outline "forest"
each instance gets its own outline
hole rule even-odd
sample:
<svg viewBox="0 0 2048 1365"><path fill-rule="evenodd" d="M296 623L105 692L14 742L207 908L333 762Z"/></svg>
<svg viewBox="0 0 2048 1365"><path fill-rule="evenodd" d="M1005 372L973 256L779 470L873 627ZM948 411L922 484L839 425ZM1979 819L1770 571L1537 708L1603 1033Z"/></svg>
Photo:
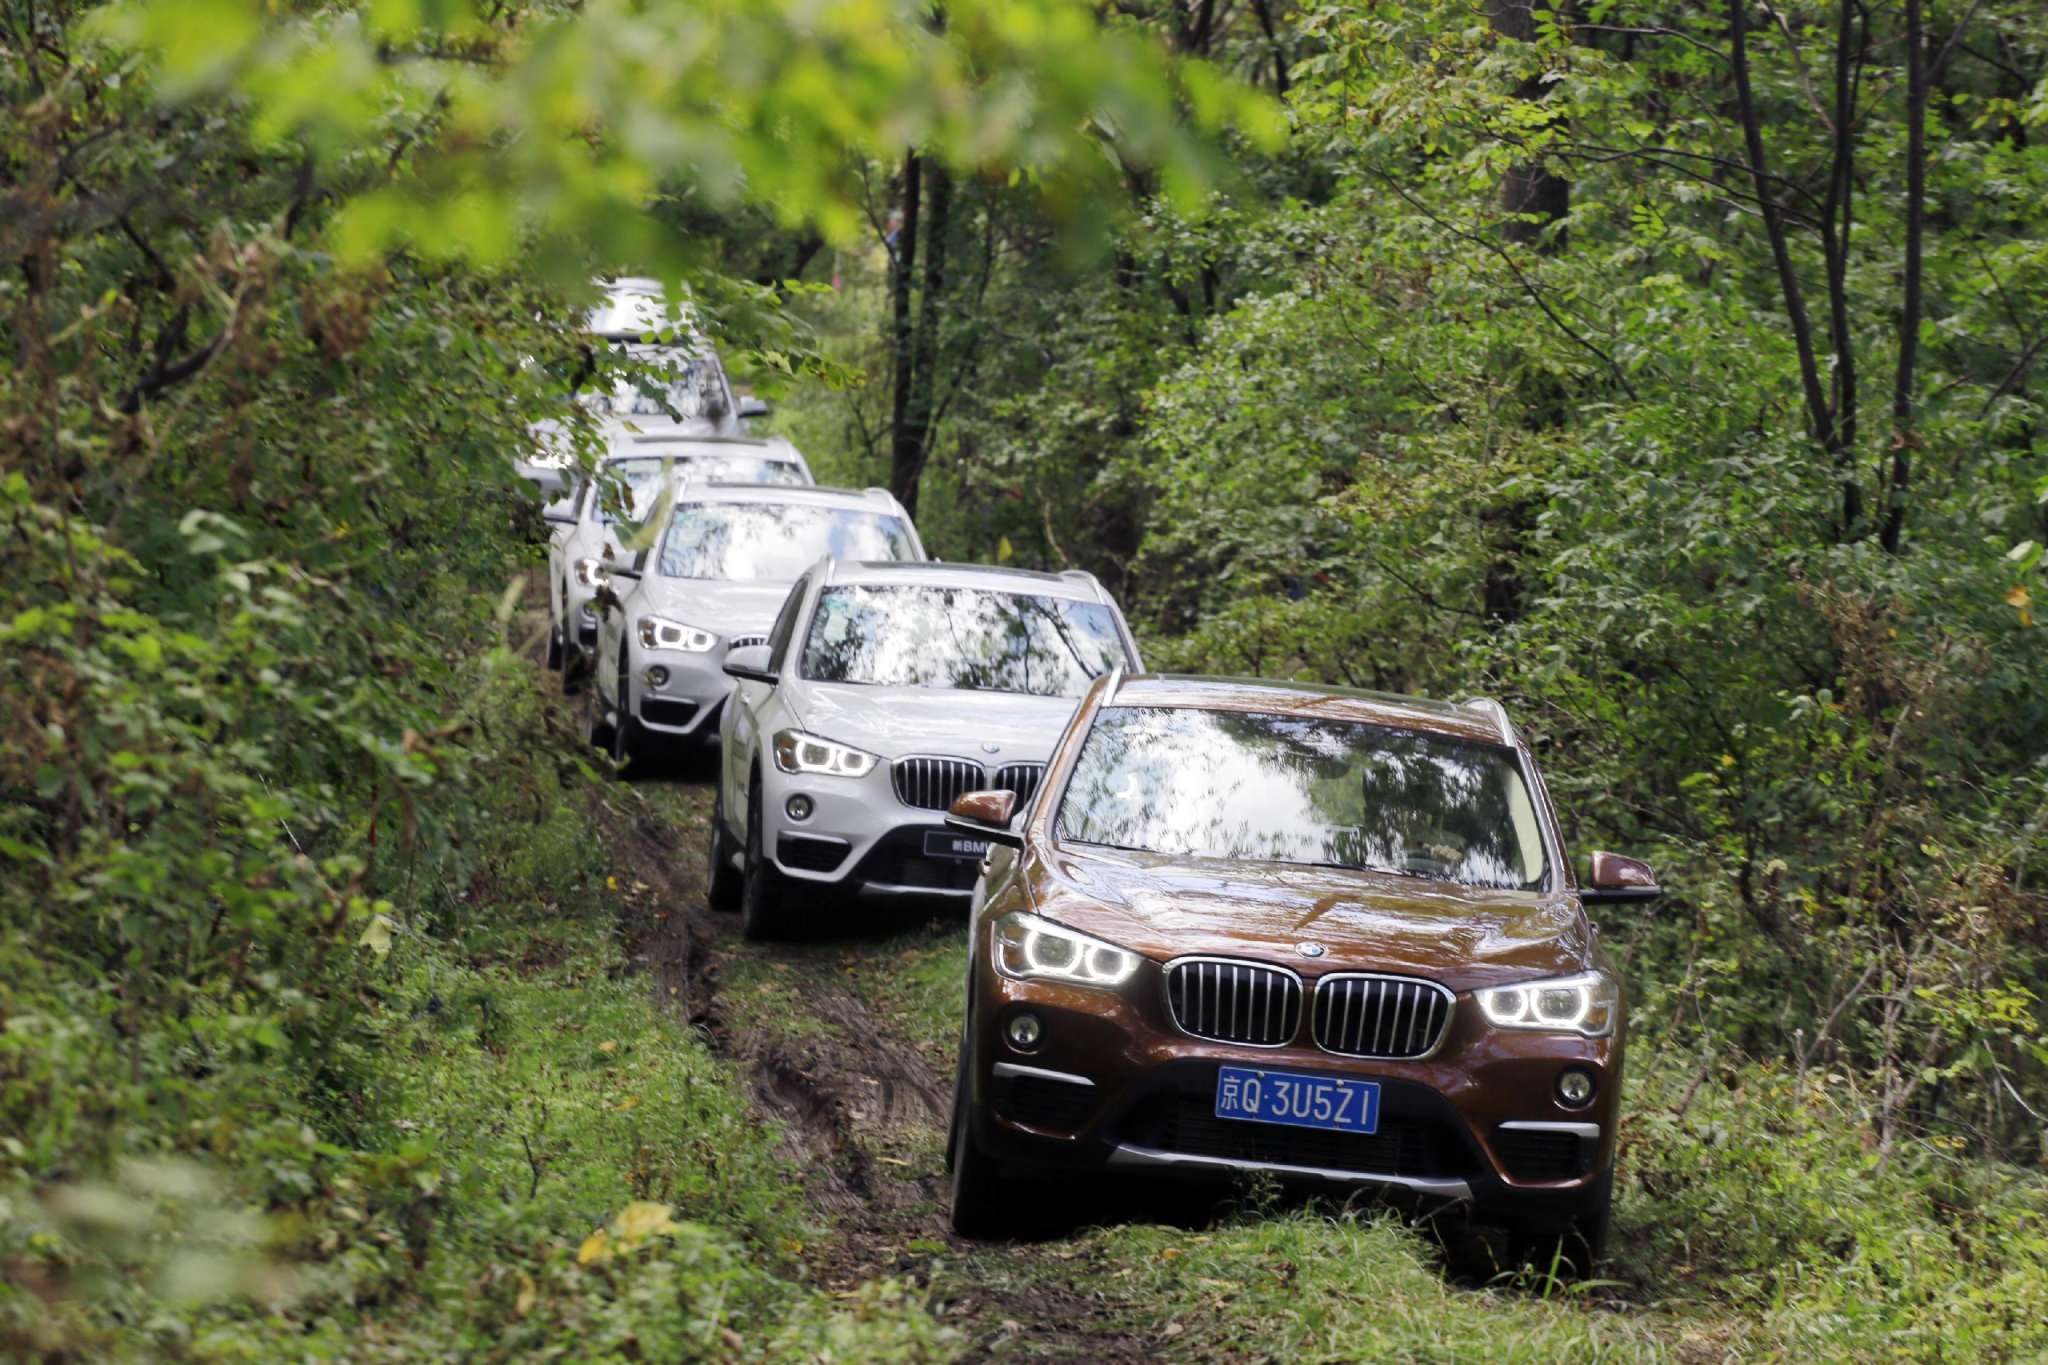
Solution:
<svg viewBox="0 0 2048 1365"><path fill-rule="evenodd" d="M1370 1359L2037 1359L2048 1350L2048 99L2048 9L2027 0L1095 0L0 0L0 1356L25 1359ZM961 924L912 922L761 959L697 920L708 795L685 779L622 781L579 735L541 664L542 497L520 474L541 422L581 421L572 393L622 364L581 330L596 277L650 274L689 294L733 375L829 484L887 486L940 558L1093 572L1120 602L1152 668L1504 701L1539 753L1571 847L1622 849L1655 865L1666 897L1598 916L1626 972L1632 1020L1612 1263L1592 1282L1458 1273L1424 1230L1381 1210L1246 1195L1213 1217L1121 1211L1064 1240L976 1250L931 1230L943 1119L832 1089L851 1019L874 1017L907 1091L953 1075Z"/></svg>

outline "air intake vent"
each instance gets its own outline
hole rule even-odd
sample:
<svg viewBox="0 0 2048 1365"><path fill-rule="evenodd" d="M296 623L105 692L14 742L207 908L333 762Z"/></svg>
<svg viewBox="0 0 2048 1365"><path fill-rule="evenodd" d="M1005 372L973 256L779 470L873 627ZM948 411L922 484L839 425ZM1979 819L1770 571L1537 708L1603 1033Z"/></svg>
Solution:
<svg viewBox="0 0 2048 1365"><path fill-rule="evenodd" d="M1045 775L1045 765L1036 763L1019 763L1006 765L997 770L993 779L992 788L1012 791L1017 797L1017 809L1021 810L1030 803Z"/></svg>
<svg viewBox="0 0 2048 1365"><path fill-rule="evenodd" d="M984 788L985 776L982 764L969 760L941 757L906 757L895 761L891 770L896 796L904 805L945 812L961 794Z"/></svg>
<svg viewBox="0 0 2048 1365"><path fill-rule="evenodd" d="M1364 1057L1405 1058L1422 1056L1434 1050L1448 1026L1453 998L1449 991L1435 983L1408 978L1348 974L1323 977L1317 984L1314 1014L1314 1035L1318 1046L1332 1053Z"/></svg>
<svg viewBox="0 0 2048 1365"><path fill-rule="evenodd" d="M1302 1004L1302 982L1293 972L1259 963L1217 958L1191 958L1177 960L1167 967L1167 999L1177 1025L1187 1033L1209 1039L1260 1046L1280 1046L1292 1041L1298 1031Z"/></svg>

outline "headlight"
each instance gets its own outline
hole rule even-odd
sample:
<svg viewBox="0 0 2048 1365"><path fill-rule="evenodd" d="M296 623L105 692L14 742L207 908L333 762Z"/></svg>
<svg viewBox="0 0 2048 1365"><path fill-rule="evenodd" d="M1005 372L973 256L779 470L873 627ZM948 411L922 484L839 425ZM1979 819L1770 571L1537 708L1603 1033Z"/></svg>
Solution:
<svg viewBox="0 0 2048 1365"><path fill-rule="evenodd" d="M577 582L581 586L594 589L603 585L606 580L601 559L585 557L574 560L573 571Z"/></svg>
<svg viewBox="0 0 2048 1365"><path fill-rule="evenodd" d="M1055 980L1104 988L1123 984L1137 969L1141 959L1130 951L1026 912L1011 912L994 922L994 961L998 970L1011 978Z"/></svg>
<svg viewBox="0 0 2048 1365"><path fill-rule="evenodd" d="M856 778L864 776L874 768L879 760L874 754L795 730L784 730L775 735L773 745L777 766L786 773L820 774Z"/></svg>
<svg viewBox="0 0 2048 1365"><path fill-rule="evenodd" d="M641 616L636 623L638 637L642 646L651 649L657 648L696 653L708 652L719 642L715 634L684 623L656 616Z"/></svg>
<svg viewBox="0 0 2048 1365"><path fill-rule="evenodd" d="M1575 1032L1591 1038L1611 1034L1619 1001L1619 987L1604 972L1593 972L1479 990L1476 994L1484 1016L1496 1027L1549 1032Z"/></svg>

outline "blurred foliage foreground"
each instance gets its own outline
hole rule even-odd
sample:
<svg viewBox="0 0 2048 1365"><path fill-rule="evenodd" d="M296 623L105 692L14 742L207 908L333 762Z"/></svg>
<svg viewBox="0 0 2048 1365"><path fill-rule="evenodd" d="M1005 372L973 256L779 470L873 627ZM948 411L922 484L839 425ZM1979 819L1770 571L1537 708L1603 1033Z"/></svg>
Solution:
<svg viewBox="0 0 2048 1365"><path fill-rule="evenodd" d="M1656 1096L1624 1136L1639 1205L1671 1219L1638 1253L1707 1272L1756 1312L1851 1265L1903 1351L1984 1350L2041 1316L2048 694L2038 610L2048 484L2034 371L2048 289L2047 21L2034 3L1551 10L1435 4L1088 7L1059 0L492 3L0 2L0 1166L0 1354L98 1355L753 1354L943 1354L955 1344L891 1289L827 1313L791 1271L796 1218L726 1076L604 976L616 964L578 765L523 680L514 586L541 529L510 465L586 357L563 285L601 267L696 268L704 299L771 315L788 345L755 360L877 381L796 405L819 466L914 491L936 552L1096 567L1127 602L1155 663L1510 698L1540 746L1575 840L1652 855L1675 895L1652 913L1603 915L1636 997L1634 1044ZM917 274L872 241L911 185L924 185ZM782 315L768 258L846 267L842 294L799 289ZM1809 1319L1774 1346L1820 1349Z"/></svg>

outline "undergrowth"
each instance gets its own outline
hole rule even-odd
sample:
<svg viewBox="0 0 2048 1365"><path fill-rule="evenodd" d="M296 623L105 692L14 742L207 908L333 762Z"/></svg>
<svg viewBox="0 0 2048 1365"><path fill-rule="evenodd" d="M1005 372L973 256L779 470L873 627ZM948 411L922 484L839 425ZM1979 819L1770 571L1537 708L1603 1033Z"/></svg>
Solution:
<svg viewBox="0 0 2048 1365"><path fill-rule="evenodd" d="M151 1101L191 1083L189 1054L158 1036L124 1040L93 1004L106 993L87 971L4 972L11 1113L36 1120L4 1141L9 1162L0 1178L0 1353L215 1360L297 1358L928 1359L951 1355L956 1343L900 1285L881 1281L843 1304L801 1282L807 1214L738 1078L628 970L586 776L572 765L520 764L520 782L478 783L466 884L416 891L363 931L349 953L354 1022L304 1073L261 1043L203 1077L215 1111ZM495 689L486 722L511 735L548 728L524 669ZM38 1171L34 1154L61 1150L88 1127L113 1138L106 1160ZM5 941L14 966L33 957L20 935Z"/></svg>

